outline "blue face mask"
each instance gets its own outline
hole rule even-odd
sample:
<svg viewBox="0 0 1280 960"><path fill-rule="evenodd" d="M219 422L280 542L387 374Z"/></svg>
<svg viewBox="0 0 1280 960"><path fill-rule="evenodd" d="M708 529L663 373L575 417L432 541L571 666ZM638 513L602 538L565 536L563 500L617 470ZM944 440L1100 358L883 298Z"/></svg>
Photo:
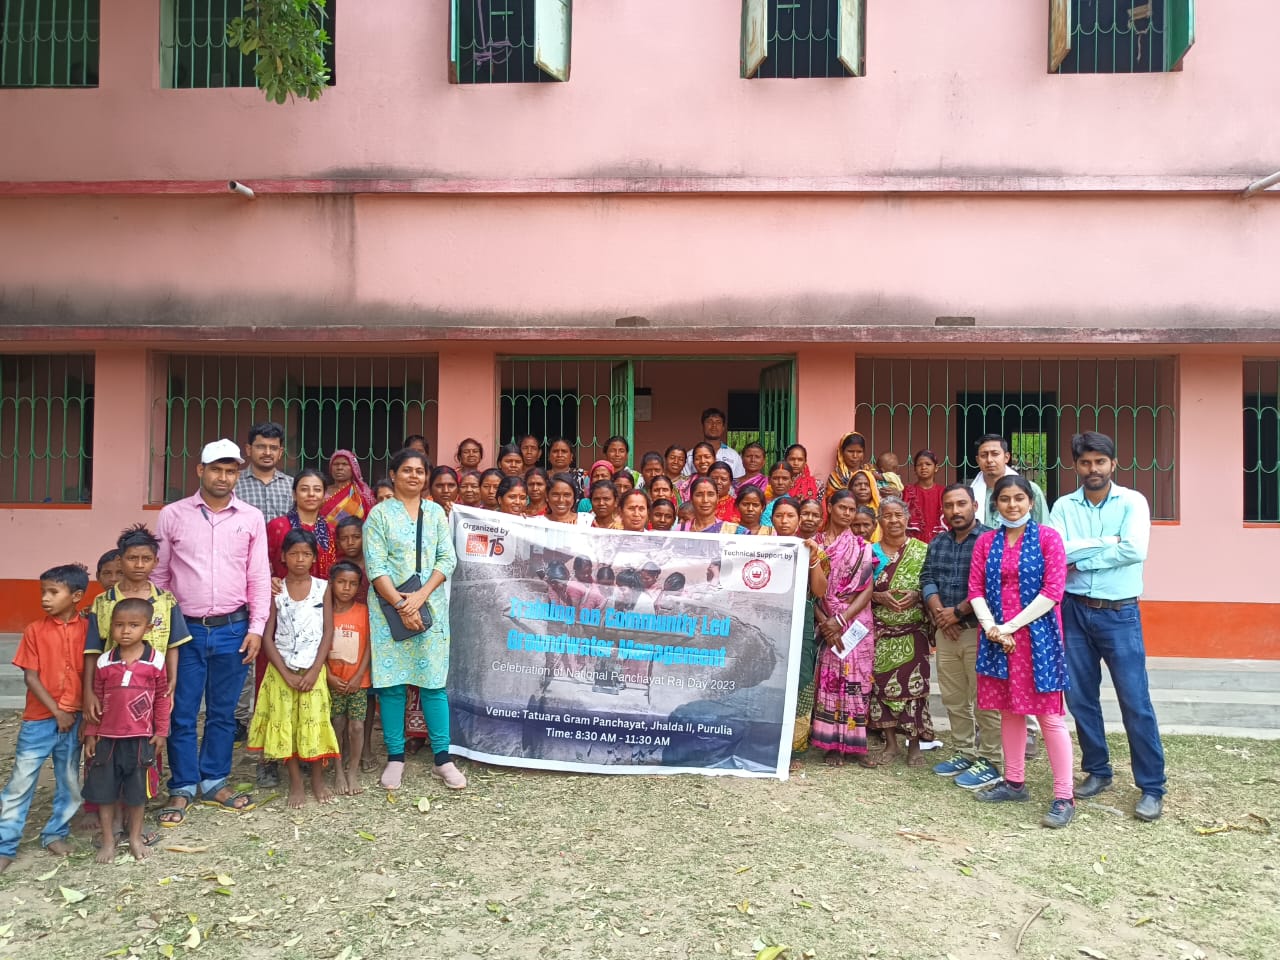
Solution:
<svg viewBox="0 0 1280 960"><path fill-rule="evenodd" d="M1030 511L1018 520L1014 521L1003 517L1001 519L1002 524L1006 527L1013 528L1020 528L1025 526L1031 518L1031 514Z"/></svg>

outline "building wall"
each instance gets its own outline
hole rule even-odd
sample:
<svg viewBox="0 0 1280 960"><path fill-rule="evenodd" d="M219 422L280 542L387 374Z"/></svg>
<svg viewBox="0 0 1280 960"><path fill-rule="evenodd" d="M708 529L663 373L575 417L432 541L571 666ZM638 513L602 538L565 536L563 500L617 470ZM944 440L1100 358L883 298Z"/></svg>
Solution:
<svg viewBox="0 0 1280 960"><path fill-rule="evenodd" d="M8 147L0 159L0 180L241 179L262 177L601 178L624 176L817 177L894 174L976 176L1120 174L1137 177L1270 173L1280 155L1280 130L1271 121L1280 73L1267 30L1275 12L1269 0L1197 3L1197 41L1180 73L1126 76L1054 76L1046 73L1048 1L1010 0L979 5L908 0L867 4L867 76L861 79L746 81L739 78L741 0L698 0L667 8L644 2L578 2L574 8L572 78L568 84L449 85L446 1L394 0L340 6L336 54L339 82L318 101L279 109L253 89L163 90L159 82L159 2L104 3L99 89L72 91L0 90Z"/></svg>

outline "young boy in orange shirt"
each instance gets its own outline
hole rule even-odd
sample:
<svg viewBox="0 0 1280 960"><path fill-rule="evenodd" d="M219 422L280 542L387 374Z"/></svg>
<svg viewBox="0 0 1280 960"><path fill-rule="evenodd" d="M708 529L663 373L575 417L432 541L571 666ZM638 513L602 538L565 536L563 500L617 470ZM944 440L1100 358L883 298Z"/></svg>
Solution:
<svg viewBox="0 0 1280 960"><path fill-rule="evenodd" d="M79 732L82 697L82 666L87 624L77 609L89 584L88 569L82 564L66 564L49 569L40 575L41 606L46 616L26 627L12 663L24 671L27 695L12 774L0 797L0 872L13 863L43 764L52 757L56 782L52 813L41 833L41 846L54 856L66 856L72 851L67 839L72 818L81 804L79 773L81 751Z"/></svg>

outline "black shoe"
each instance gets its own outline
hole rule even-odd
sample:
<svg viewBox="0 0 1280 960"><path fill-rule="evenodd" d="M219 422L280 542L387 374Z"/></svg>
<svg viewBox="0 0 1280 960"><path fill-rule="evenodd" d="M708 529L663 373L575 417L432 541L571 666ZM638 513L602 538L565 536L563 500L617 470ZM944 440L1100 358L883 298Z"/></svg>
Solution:
<svg viewBox="0 0 1280 960"><path fill-rule="evenodd" d="M256 782L258 787L266 789L277 787L279 784L279 772L278 763L273 761L265 761L260 762L256 773Z"/></svg>
<svg viewBox="0 0 1280 960"><path fill-rule="evenodd" d="M1111 788L1114 779L1110 777L1103 777L1093 774L1089 774L1086 779L1074 788L1076 798L1091 798Z"/></svg>
<svg viewBox="0 0 1280 960"><path fill-rule="evenodd" d="M1137 819L1147 822L1152 822L1162 817L1163 797L1152 794L1143 794L1135 807L1134 815Z"/></svg>
<svg viewBox="0 0 1280 960"><path fill-rule="evenodd" d="M247 741L248 731L247 725L243 722L237 721L234 737L234 746L241 746Z"/></svg>

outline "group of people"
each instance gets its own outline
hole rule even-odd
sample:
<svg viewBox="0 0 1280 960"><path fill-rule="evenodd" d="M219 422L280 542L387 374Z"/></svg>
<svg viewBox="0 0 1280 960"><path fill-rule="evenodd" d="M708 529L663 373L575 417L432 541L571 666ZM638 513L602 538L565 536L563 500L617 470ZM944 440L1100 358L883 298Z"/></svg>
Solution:
<svg viewBox="0 0 1280 960"><path fill-rule="evenodd" d="M65 854L70 823L82 800L97 804L104 862L123 843L140 859L156 836L143 825L143 806L156 792L168 756L168 798L159 818L162 827L179 827L196 801L236 812L255 806L229 779L237 742L260 754L259 787L274 786L279 762L288 769L290 806L304 804L306 767L315 799L329 801L328 766L340 793L356 793L370 761L371 710L379 716L387 756L380 783L399 789L408 752L428 741L434 774L450 789L467 785L449 752L447 581L457 562L447 518L455 503L558 523L626 530L799 537L809 549L809 592L797 703L795 753L816 746L834 763L923 765L922 745L935 738L928 700L934 654L956 753L933 768L988 802L1028 800L1024 776L1026 717L1037 718L1053 770L1054 800L1042 823L1064 827L1074 813L1074 797L1095 795L1113 782L1099 703L1100 663L1110 668L1130 741L1141 820L1159 817L1164 789L1163 753L1148 692L1138 606L1149 524L1146 500L1114 483L1115 445L1101 434L1080 434L1071 443L1081 487L1047 510L1043 490L1011 469L1008 443L997 434L981 438L976 451L981 473L971 484L942 484L939 458L926 449L911 457L911 484L892 452L872 456L860 433L841 437L831 474L820 482L799 443L771 466L758 442L737 451L726 443L723 411L703 411L701 441L633 458L625 437L608 438L603 458L581 469L570 441L527 436L501 448L487 470L479 440L458 445L455 466L431 464L426 438L409 436L383 479L370 488L352 451L338 450L320 471L283 474L284 430L274 422L254 425L244 446L220 439L202 449L197 492L162 509L156 531L130 526L98 564L102 593L82 612L89 571L73 563L41 575L42 617L25 631L14 663L25 671L28 695L13 774L0 797L0 870L12 862L42 764L52 757L57 781L53 813L40 838L51 853ZM1087 779L1074 784L1066 708L1075 716ZM884 742L877 758L869 754L869 738Z"/></svg>

